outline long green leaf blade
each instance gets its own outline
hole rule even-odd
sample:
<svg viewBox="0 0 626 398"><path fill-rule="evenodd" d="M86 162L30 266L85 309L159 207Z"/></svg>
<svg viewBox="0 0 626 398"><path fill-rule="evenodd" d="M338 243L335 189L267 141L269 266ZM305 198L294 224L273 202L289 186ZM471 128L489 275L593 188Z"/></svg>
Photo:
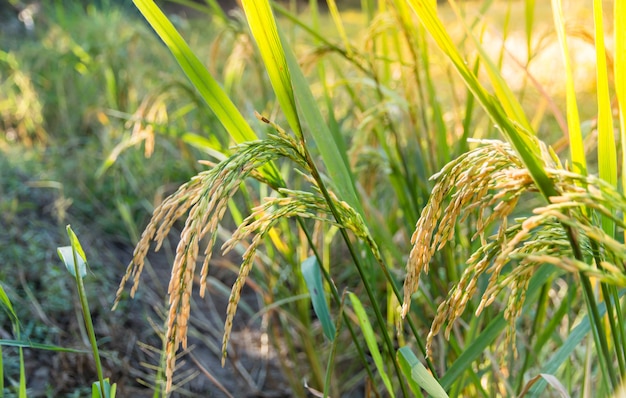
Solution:
<svg viewBox="0 0 626 398"><path fill-rule="evenodd" d="M615 89L619 107L619 123L622 159L622 168L621 172L622 178L622 190L626 185L626 71L626 19L622 16L626 15L626 0L615 0L614 7L614 40L615 50L614 71ZM626 222L626 214L624 214L624 219Z"/></svg>
<svg viewBox="0 0 626 398"><path fill-rule="evenodd" d="M418 385L434 398L449 398L446 392L432 375L418 359L410 349L411 348L405 346L399 349L397 354L402 371L409 381L409 386L413 383Z"/></svg>
<svg viewBox="0 0 626 398"><path fill-rule="evenodd" d="M325 297L320 266L315 256L311 256L301 263L301 269L304 280L309 291L314 311L321 323L324 333L329 340L329 341L333 341L335 337L336 329L331 317L328 303Z"/></svg>
<svg viewBox="0 0 626 398"><path fill-rule="evenodd" d="M246 15L249 26L257 44L271 82L279 102L287 120L292 129L298 136L302 136L302 130L297 112L293 89L291 83L290 72L285 57L275 20L268 0L243 0L242 5Z"/></svg>
<svg viewBox="0 0 626 398"><path fill-rule="evenodd" d="M535 0L525 0L525 25L526 41L528 58L526 62L530 61L532 54L532 44L534 23L535 11Z"/></svg>
<svg viewBox="0 0 626 398"><path fill-rule="evenodd" d="M28 348L58 352L76 353L80 353L89 354L89 351L85 350L66 348L54 345L48 344L39 343L28 341L12 340L4 339L0 339L0 346L6 346L15 347Z"/></svg>
<svg viewBox="0 0 626 398"><path fill-rule="evenodd" d="M614 69L615 89L619 105L619 114L623 161L622 162L622 187L626 186L626 152L624 148L626 145L626 72L624 72L626 69L626 19L622 17L626 14L626 0L615 0L614 7L614 38L615 52Z"/></svg>
<svg viewBox="0 0 626 398"><path fill-rule="evenodd" d="M598 169L599 177L608 182L613 186L617 186L617 161L616 148L613 127L612 110L609 89L604 36L602 0L594 0L593 6L594 16L596 55L597 96L598 104ZM602 226L605 232L610 236L614 236L614 222L608 217L602 215Z"/></svg>
<svg viewBox="0 0 626 398"><path fill-rule="evenodd" d="M376 367L390 396L395 397L394 391L389 376L385 370L382 356L379 349L373 329L362 304L357 296L353 293L349 293L349 297L360 324L361 330L364 336L367 345Z"/></svg>
<svg viewBox="0 0 626 398"><path fill-rule="evenodd" d="M326 124L308 83L299 66L296 56L281 35L288 65L290 69L295 94L301 114L319 151L327 170L328 175L333 183L341 199L345 201L362 215L364 214L362 205L357 195L353 178L349 166L345 161L346 157L339 152L339 148L345 147L335 141L341 137L335 137Z"/></svg>
<svg viewBox="0 0 626 398"><path fill-rule="evenodd" d="M344 146L339 144L324 121L316 101L292 51L284 37L278 29L271 11L268 0L243 1L251 29L259 47L279 102L289 124L296 134L302 136L303 132L299 115L301 115L306 123L320 152L330 178L334 183L340 197L363 215L362 206L357 196L353 178L344 157L338 150ZM276 36L280 39L277 43ZM295 103L299 105L298 110Z"/></svg>
<svg viewBox="0 0 626 398"><path fill-rule="evenodd" d="M17 315L15 312L11 302L1 284L0 286L0 302L5 306L6 310L10 316L13 323L18 321Z"/></svg>
<svg viewBox="0 0 626 398"><path fill-rule="evenodd" d="M186 75L224 127L236 144L259 139L250 126L231 100L197 57L169 20L152 0L133 0L137 7L174 56ZM262 167L269 180L280 185L280 175L274 164Z"/></svg>
<svg viewBox="0 0 626 398"><path fill-rule="evenodd" d="M152 0L134 0L135 4L172 53L189 79L196 88L231 136L238 143L256 140L256 135L232 102L206 68L192 51L188 45L169 20Z"/></svg>
<svg viewBox="0 0 626 398"><path fill-rule="evenodd" d="M586 162L579 116L578 108L576 100L575 84L569 52L569 48L565 31L565 27L561 0L552 0L552 5L555 28L557 32L565 69L566 79L566 104L570 151L573 172L586 175Z"/></svg>

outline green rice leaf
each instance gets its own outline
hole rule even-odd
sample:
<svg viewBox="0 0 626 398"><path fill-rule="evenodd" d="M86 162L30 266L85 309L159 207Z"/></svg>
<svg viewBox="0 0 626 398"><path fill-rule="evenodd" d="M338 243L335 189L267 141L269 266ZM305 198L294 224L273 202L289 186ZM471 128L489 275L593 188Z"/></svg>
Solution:
<svg viewBox="0 0 626 398"><path fill-rule="evenodd" d="M189 79L196 88L231 136L238 143L256 140L256 135L232 102L226 95L216 81L192 51L188 45L169 20L152 0L134 0L135 4L172 53Z"/></svg>
<svg viewBox="0 0 626 398"><path fill-rule="evenodd" d="M152 0L133 0L137 7L171 52L193 85L197 89L201 96L215 114L230 136L237 143L258 140L257 136L245 119L224 91L192 51L188 45L169 20ZM281 179L278 171L272 163L262 169L270 181L278 183Z"/></svg>
<svg viewBox="0 0 626 398"><path fill-rule="evenodd" d="M103 380L103 390L106 397L101 397L101 393L102 389L101 389L99 380L92 384L92 398L99 398L97 397L106 398L114 398L116 395L116 389L117 385L115 383L111 386L109 379L107 378Z"/></svg>
<svg viewBox="0 0 626 398"><path fill-rule="evenodd" d="M20 346L19 351L19 365L20 369L19 384L19 392L18 394L19 398L27 398L26 389L26 381L25 362L24 357L23 350Z"/></svg>
<svg viewBox="0 0 626 398"><path fill-rule="evenodd" d="M526 384L524 388L519 395L519 398L525 397L529 389L538 381L542 379L546 382L550 384L559 394L560 398L570 398L566 388L563 385L555 376L549 374L541 373L534 377Z"/></svg>
<svg viewBox="0 0 626 398"><path fill-rule="evenodd" d="M315 256L311 256L301 263L301 268L302 274L309 292L313 306L314 311L321 323L324 333L329 340L333 341L335 337L336 329L331 317L327 300L324 293L324 289L322 281L322 277L319 264Z"/></svg>
<svg viewBox="0 0 626 398"><path fill-rule="evenodd" d="M382 356L379 349L375 334L370 323L365 310L359 298L353 293L348 293L353 307L356 314L367 345L376 367L390 396L395 397L394 391L389 376L385 370Z"/></svg>
<svg viewBox="0 0 626 398"><path fill-rule="evenodd" d="M57 252L60 258L63 262L68 272L74 277L76 277L76 269L78 269L79 276L82 278L86 276L87 272L86 264L82 257L77 256L77 265L75 265L74 260L74 253L71 246L66 246L62 247L58 247Z"/></svg>
<svg viewBox="0 0 626 398"><path fill-rule="evenodd" d="M246 15L249 26L257 44L271 82L279 102L287 120L292 129L298 136L302 136L302 128L298 117L289 69L285 57L275 20L268 0L243 0L242 5Z"/></svg>
<svg viewBox="0 0 626 398"><path fill-rule="evenodd" d="M338 8L334 0L327 0L327 5L333 21L342 40L347 53L348 57L352 57L352 53L351 46L346 33Z"/></svg>
<svg viewBox="0 0 626 398"><path fill-rule="evenodd" d="M76 235L68 224L66 229L70 242L71 246L57 247L57 253L71 275L76 278L77 271L80 278L84 278L87 273L87 265L86 256Z"/></svg>
<svg viewBox="0 0 626 398"><path fill-rule="evenodd" d="M291 74L297 102L302 116L318 149L337 194L353 208L363 216L364 212L356 191L354 181L345 154L340 153L339 149L346 146L336 141L342 138L334 135L326 124L306 79L299 66L296 56L281 35L287 61Z"/></svg>
<svg viewBox="0 0 626 398"><path fill-rule="evenodd" d="M572 68L566 34L561 0L552 0L552 5L555 28L557 32L564 63L566 78L566 104L568 129L571 161L572 163L572 171L584 175L586 174L586 162L578 109L576 99L575 83Z"/></svg>
<svg viewBox="0 0 626 398"><path fill-rule="evenodd" d="M54 345L48 344L37 343L29 341L12 340L4 339L0 339L0 346L5 346L27 348L50 351L58 352L77 353L89 354L89 351L62 347Z"/></svg>
<svg viewBox="0 0 626 398"><path fill-rule="evenodd" d="M532 40L534 23L535 9L535 0L525 0L525 28L527 49L528 59L529 61L532 54Z"/></svg>
<svg viewBox="0 0 626 398"><path fill-rule="evenodd" d="M71 246L76 252L85 263L86 261L86 255L78 239L78 238L72 229L70 225L66 225L66 231L68 235L70 242Z"/></svg>
<svg viewBox="0 0 626 398"><path fill-rule="evenodd" d="M416 396L421 386L432 398L448 398L447 394L436 379L432 375L418 359L410 349L411 348L405 346L399 349L397 353L398 359L403 373L407 379L410 387Z"/></svg>
<svg viewBox="0 0 626 398"><path fill-rule="evenodd" d="M611 101L609 92L608 73L604 40L604 30L602 4L602 0L594 0L593 7L595 32L596 58L597 95L598 105L598 173L600 178L608 182L613 186L617 187L617 160L615 139L614 136ZM604 231L610 236L614 236L614 223L608 216L602 216L602 226Z"/></svg>
<svg viewBox="0 0 626 398"><path fill-rule="evenodd" d="M345 154L341 154L338 148L344 147L337 142L339 138L334 136L324 121L316 101L311 92L307 81L299 67L296 57L277 27L268 0L248 1L243 2L250 26L262 56L278 100L290 126L299 137L303 135L302 125L296 107L298 102L301 115L309 128L326 166L330 178L333 182L340 197L363 215L362 207L357 197L353 179L348 167Z"/></svg>
<svg viewBox="0 0 626 398"><path fill-rule="evenodd" d="M614 72L615 90L619 106L620 140L622 144L621 153L622 151L622 188L626 187L626 92L626 19L622 17L626 14L626 0L615 0L614 5L614 41L615 49ZM623 218L626 222L626 213Z"/></svg>
<svg viewBox="0 0 626 398"><path fill-rule="evenodd" d="M11 302L1 284L0 286L0 301L5 307L7 311L11 317L12 321L17 321L17 316L15 312Z"/></svg>

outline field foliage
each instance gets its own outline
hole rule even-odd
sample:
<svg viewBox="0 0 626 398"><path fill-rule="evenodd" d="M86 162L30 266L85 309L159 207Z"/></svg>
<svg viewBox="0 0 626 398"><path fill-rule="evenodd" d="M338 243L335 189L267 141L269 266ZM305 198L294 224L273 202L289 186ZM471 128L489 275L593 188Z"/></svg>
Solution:
<svg viewBox="0 0 626 398"><path fill-rule="evenodd" d="M17 270L28 261L37 277L4 268L0 294L9 313L1 328L14 331L2 344L37 340L63 352L56 333L38 322L68 316L67 302L81 306L96 368L83 386L100 379L92 394L106 395L103 376L125 388L110 370L120 363L105 351L101 365L90 314L112 326L95 328L95 335L134 315L129 294L149 301L163 318L152 322L163 346L151 356L151 371L136 373L155 395L192 394L187 384L194 372L177 370L185 357L196 361L190 339L233 367L259 393L265 386L241 374L238 351L230 338L245 326L259 330L290 396L546 396L611 396L622 384L626 369L626 338L622 296L626 282L624 168L626 68L626 1L530 1L435 2L428 0L363 0L359 4L250 1L227 13L215 2L173 1L193 17L165 12L151 0L134 0L137 11L45 5L33 36L18 42L8 33L2 32L0 117L3 127L0 214L8 239L0 238L0 257ZM49 253L63 244L63 226L71 221L94 249L86 255L98 282L90 293L89 278L74 276L80 299L68 295ZM29 377L21 345L3 351L8 383L1 388L25 396ZM226 303L219 314L198 311L217 294ZM198 369L226 396L237 395L201 365ZM44 232L33 233L38 212L50 219ZM47 391L68 393L69 387L48 382ZM168 264L166 274L151 265L151 257ZM207 333L206 324L224 326L223 333ZM115 301L116 315L98 315ZM80 247L75 234L67 228L72 247ZM55 192L38 201L30 192ZM38 317L15 301L30 303ZM131 259L125 274L120 263Z"/></svg>

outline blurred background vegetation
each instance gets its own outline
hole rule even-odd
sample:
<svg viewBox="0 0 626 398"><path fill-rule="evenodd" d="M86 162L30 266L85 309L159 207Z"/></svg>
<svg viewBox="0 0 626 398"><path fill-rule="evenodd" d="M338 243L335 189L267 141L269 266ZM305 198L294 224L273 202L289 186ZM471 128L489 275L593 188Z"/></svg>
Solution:
<svg viewBox="0 0 626 398"><path fill-rule="evenodd" d="M156 385L165 290L176 241L153 256L147 291L136 300L125 300L118 312L109 312L120 277L155 205L206 166L197 160L221 161L233 142L176 63L173 57L132 5L124 1L22 3L4 0L0 8L0 282L18 310L23 339L84 349L84 337L71 284L56 255L56 247L65 245L65 224L72 224L90 258L91 273L86 282L108 374L121 388L121 396L152 396ZM281 1L277 18L295 49L328 125L343 139L369 221L380 225L373 231L395 276L401 281L410 247L410 236L433 185L428 178L470 147L467 138L494 138L500 134L472 99L464 85L418 25L402 20L399 12L385 2L339 1L340 25L320 2L319 14L312 11L313 2ZM319 390L328 348L318 349L323 341L320 326L312 319L297 266L306 256L305 237L287 221L281 227L286 248L268 246L253 274L239 326L269 333L274 352L264 359L275 396L307 396L302 377ZM481 40L522 103L540 137L553 146L559 155L566 153L563 74L554 70L560 62L549 2L534 2L528 17L528 1L464 1L460 6L468 23L482 25ZM254 119L254 110L285 126L241 9L231 2L220 2L226 13L219 12L212 3L175 2L160 3L190 46L261 136L269 129ZM94 367L84 355L26 350L29 396L81 396L94 379ZM594 65L589 6L573 0L567 6L584 137L591 137L596 121ZM543 352L529 351L527 361L507 364L507 374L490 375L488 386L479 381L507 350L495 344L455 390L487 397L518 392L528 378L524 372L538 365L568 334L548 335ZM438 304L463 270L464 262L477 244L468 240L467 228L460 228L453 244L437 253L426 291L416 299L418 329L426 336ZM237 272L237 258L216 259L211 281L216 302L197 301L207 311L191 326L197 351L219 358L220 331L206 332L222 325L228 290ZM338 353L334 391L342 396L375 396L352 347ZM319 234L326 262L338 286L362 290L344 246L334 238L336 229ZM470 309L450 342L451 347L433 360L438 367L461 354L464 342L482 330L499 310L497 306L476 319ZM218 389L206 374L220 371L190 360L177 382L180 395L203 396ZM566 279L559 280L548 292L559 315L564 331L579 318L580 296L567 290ZM251 183L249 194L235 197L233 217L225 222L220 240L226 240L240 218L264 196L263 188ZM238 367L236 358L230 372L251 391L264 387L253 359ZM585 351L581 349L561 376L573 393L582 375ZM379 269L369 269L381 303L390 315L396 307ZM468 54L469 66L480 71L481 65L461 26L450 25L454 41ZM14 351L6 349L4 363L7 397L19 372ZM8 318L0 316L0 339L11 339L11 327ZM456 19L450 7L440 4L439 15L446 23ZM296 184L303 184L288 168L283 172ZM521 329L529 329L533 317L523 319ZM586 149L594 157L591 140ZM260 337L252 332L241 339Z"/></svg>

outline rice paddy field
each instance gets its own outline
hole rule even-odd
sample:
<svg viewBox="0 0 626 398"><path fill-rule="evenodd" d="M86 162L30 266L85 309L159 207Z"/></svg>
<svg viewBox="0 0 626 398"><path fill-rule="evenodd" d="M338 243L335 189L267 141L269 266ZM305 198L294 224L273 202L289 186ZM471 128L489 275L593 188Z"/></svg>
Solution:
<svg viewBox="0 0 626 398"><path fill-rule="evenodd" d="M1 397L622 397L626 366L626 324L622 308L626 281L625 214L623 142L626 138L626 0L510 0L442 1L418 0L194 2L117 1L96 2L0 2L0 386Z"/></svg>

